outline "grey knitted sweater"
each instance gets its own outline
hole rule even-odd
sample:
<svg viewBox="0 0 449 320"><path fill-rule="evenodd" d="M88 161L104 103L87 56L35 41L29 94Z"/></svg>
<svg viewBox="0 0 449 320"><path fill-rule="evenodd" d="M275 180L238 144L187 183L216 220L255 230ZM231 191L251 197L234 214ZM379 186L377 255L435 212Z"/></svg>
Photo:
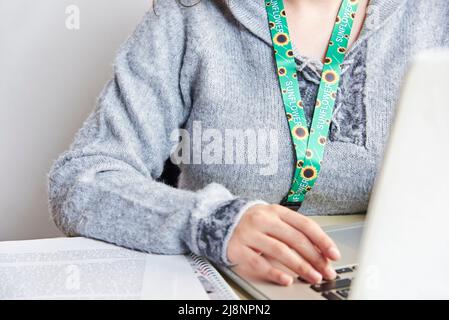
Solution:
<svg viewBox="0 0 449 320"><path fill-rule="evenodd" d="M203 1L193 8L183 8L174 0L159 0L155 12L149 11L134 33L119 50L114 66L114 77L105 88L94 111L83 125L70 149L56 161L49 175L49 196L52 215L59 228L69 235L81 235L102 240L133 249L162 254L179 254L191 251L222 264L229 264L226 252L229 238L246 208L259 201L279 203L289 190L294 170L294 156L278 83L264 4L262 0ZM412 55L422 49L445 46L449 48L449 2L445 0L372 0L368 17L359 39L349 51L345 65L322 169L316 186L308 195L300 211L305 214L346 214L366 211L370 194L382 157L402 79ZM309 61L295 52L301 89L309 119L312 112L321 66L319 62ZM181 172L178 189L157 181L170 154L180 164Z"/></svg>

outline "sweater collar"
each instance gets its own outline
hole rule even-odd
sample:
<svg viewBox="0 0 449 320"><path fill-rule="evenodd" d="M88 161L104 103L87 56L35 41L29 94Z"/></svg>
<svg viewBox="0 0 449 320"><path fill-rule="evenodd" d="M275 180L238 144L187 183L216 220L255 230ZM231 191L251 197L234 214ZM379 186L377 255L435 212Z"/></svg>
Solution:
<svg viewBox="0 0 449 320"><path fill-rule="evenodd" d="M271 35L268 26L267 17L264 0L228 0L229 8L230 10L238 21L251 32L269 44L272 45ZM390 17L408 0L370 0L370 8L365 25L360 36L359 40L364 40L387 23L389 17ZM375 24L369 23L371 17L372 21L377 23Z"/></svg>

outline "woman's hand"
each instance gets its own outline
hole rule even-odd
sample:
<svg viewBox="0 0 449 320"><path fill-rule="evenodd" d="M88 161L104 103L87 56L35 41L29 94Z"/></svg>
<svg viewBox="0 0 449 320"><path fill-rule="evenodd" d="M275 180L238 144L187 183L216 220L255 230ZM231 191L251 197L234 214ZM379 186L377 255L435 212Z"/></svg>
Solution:
<svg viewBox="0 0 449 320"><path fill-rule="evenodd" d="M269 257L276 260L305 280L311 283L319 283L323 278L333 279L337 276L331 265L329 259L336 261L340 258L340 253L335 244L325 232L312 220L298 213L280 205L254 205L245 212L230 239L227 251L228 257L231 262L247 269L266 280L287 286L293 283L293 276L273 266L264 256Z"/></svg>

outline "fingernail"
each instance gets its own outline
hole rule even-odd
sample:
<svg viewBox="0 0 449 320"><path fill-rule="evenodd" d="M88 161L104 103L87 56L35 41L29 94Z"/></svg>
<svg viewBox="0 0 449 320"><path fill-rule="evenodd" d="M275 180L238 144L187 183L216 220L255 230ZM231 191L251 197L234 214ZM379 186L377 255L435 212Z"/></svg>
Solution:
<svg viewBox="0 0 449 320"><path fill-rule="evenodd" d="M334 269L330 266L326 268L326 273L329 279L335 279L337 275L337 274Z"/></svg>
<svg viewBox="0 0 449 320"><path fill-rule="evenodd" d="M311 279L316 283L321 282L322 280L322 275L318 272L314 270L311 270L309 273Z"/></svg>
<svg viewBox="0 0 449 320"><path fill-rule="evenodd" d="M281 280L282 284L287 286L291 285L291 284L293 281L292 277L289 276L285 274L282 274L281 276Z"/></svg>
<svg viewBox="0 0 449 320"><path fill-rule="evenodd" d="M340 259L341 255L339 251L336 247L331 247L328 251L329 256L331 259L335 261L336 260Z"/></svg>

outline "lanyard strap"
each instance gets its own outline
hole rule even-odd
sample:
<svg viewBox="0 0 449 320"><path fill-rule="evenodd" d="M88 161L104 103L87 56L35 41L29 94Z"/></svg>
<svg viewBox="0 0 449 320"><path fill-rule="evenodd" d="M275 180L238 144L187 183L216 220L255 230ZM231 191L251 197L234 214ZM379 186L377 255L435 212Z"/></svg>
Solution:
<svg viewBox="0 0 449 320"><path fill-rule="evenodd" d="M327 140L341 74L341 65L344 60L356 12L359 4L359 0L343 0L338 14L329 44L324 62L323 70L310 131L308 127L297 76L296 63L292 47L284 4L282 0L265 0L266 7L273 43L278 75L282 97L296 157L295 172L291 188L286 198L286 202L292 204L300 204L315 183L321 168L324 151Z"/></svg>

